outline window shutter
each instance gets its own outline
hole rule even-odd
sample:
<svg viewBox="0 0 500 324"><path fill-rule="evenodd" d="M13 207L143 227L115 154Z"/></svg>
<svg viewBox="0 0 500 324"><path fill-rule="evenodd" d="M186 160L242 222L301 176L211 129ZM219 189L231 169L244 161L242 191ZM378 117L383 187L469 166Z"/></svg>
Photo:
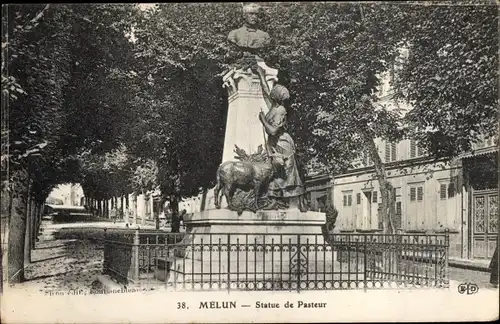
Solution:
<svg viewBox="0 0 500 324"><path fill-rule="evenodd" d="M400 201L396 202L396 214L397 216L401 216L402 214L402 206Z"/></svg>
<svg viewBox="0 0 500 324"><path fill-rule="evenodd" d="M447 188L446 184L440 184L440 198L441 200L445 200L446 198L446 194Z"/></svg>
<svg viewBox="0 0 500 324"><path fill-rule="evenodd" d="M352 195L348 195L348 206L352 206Z"/></svg>
<svg viewBox="0 0 500 324"><path fill-rule="evenodd" d="M391 161L396 161L397 159L397 143L391 143Z"/></svg>
<svg viewBox="0 0 500 324"><path fill-rule="evenodd" d="M416 156L416 144L415 140L410 140L410 158L415 158Z"/></svg>
<svg viewBox="0 0 500 324"><path fill-rule="evenodd" d="M415 201L416 199L416 189L415 187L411 187L410 190L410 201Z"/></svg>
<svg viewBox="0 0 500 324"><path fill-rule="evenodd" d="M361 194L359 193L358 192L356 196L357 200L357 204L361 204Z"/></svg>
<svg viewBox="0 0 500 324"><path fill-rule="evenodd" d="M372 195L373 199L372 200L373 203L377 203L378 199L378 192L376 191L374 191Z"/></svg>
<svg viewBox="0 0 500 324"><path fill-rule="evenodd" d="M345 194L343 197L343 206L347 206L347 199L345 198L347 198Z"/></svg>
<svg viewBox="0 0 500 324"><path fill-rule="evenodd" d="M418 187L417 190L417 199L418 201L422 201L423 199L423 187Z"/></svg>
<svg viewBox="0 0 500 324"><path fill-rule="evenodd" d="M385 163L390 162L390 143L388 142L386 142L385 147Z"/></svg>
<svg viewBox="0 0 500 324"><path fill-rule="evenodd" d="M367 154L365 154L364 157L364 162L363 160L364 166L369 166L370 164L370 156Z"/></svg>
<svg viewBox="0 0 500 324"><path fill-rule="evenodd" d="M417 147L417 156L421 156L425 155L425 151L422 147L418 146Z"/></svg>
<svg viewBox="0 0 500 324"><path fill-rule="evenodd" d="M451 198L455 196L455 187L454 183L450 183L448 189L448 198Z"/></svg>

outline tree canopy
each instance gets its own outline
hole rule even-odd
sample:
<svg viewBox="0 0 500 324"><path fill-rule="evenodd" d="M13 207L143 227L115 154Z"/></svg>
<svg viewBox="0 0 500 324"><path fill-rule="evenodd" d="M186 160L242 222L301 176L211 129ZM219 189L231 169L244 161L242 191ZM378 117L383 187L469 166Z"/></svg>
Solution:
<svg viewBox="0 0 500 324"><path fill-rule="evenodd" d="M36 5L8 5L7 26L2 36L2 105L8 105L8 129L2 129L2 137L9 136L2 144L2 185L14 192L32 191L42 202L55 185L66 182L80 182L88 195L103 199L129 192L160 188L163 196L177 199L194 195L214 185L215 173L222 155L227 109L227 94L222 87L221 76L241 54L227 42L227 33L243 24L240 3L174 3L143 10L132 4ZM375 138L397 141L403 138L413 138L433 156L452 158L469 149L479 136L494 134L497 124L498 88L498 9L492 5L456 6L426 6L411 4L270 3L264 3L261 28L270 34L273 43L263 55L267 64L282 71L292 96L289 118L290 132L296 143L298 160L308 173L326 171L334 174L346 170L357 156L368 153L377 163L377 174L384 188L385 172L374 143ZM382 79L389 72L393 77L393 104L409 104L412 109L405 114L381 101L378 95ZM402 48L407 48L409 55L395 66ZM22 221L12 225L23 233ZM21 207L12 217L26 213ZM391 198L382 192L382 201ZM15 194L12 199L26 199Z"/></svg>

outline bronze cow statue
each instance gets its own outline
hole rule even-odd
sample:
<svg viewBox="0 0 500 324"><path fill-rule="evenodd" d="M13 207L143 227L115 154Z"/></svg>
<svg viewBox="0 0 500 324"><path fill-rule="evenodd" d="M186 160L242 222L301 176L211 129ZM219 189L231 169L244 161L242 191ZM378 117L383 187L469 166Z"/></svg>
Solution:
<svg viewBox="0 0 500 324"><path fill-rule="evenodd" d="M214 191L216 209L220 209L222 196L219 196L220 191L222 190L228 204L229 209L233 209L232 200L236 189L251 188L254 190L255 198L255 205L258 210L259 193L263 185L267 186L274 177L277 171L281 168L285 166L285 162L288 157L273 151L269 156L268 162L231 161L224 162L218 168L216 177L217 184Z"/></svg>

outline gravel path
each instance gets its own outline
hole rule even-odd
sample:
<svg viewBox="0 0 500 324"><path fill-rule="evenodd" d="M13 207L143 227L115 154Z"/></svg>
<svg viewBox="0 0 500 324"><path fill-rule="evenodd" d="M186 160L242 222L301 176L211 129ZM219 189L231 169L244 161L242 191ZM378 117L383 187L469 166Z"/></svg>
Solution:
<svg viewBox="0 0 500 324"><path fill-rule="evenodd" d="M85 240L53 240L38 243L36 249L32 251L32 262L25 271L26 281L20 284L19 288L25 285L31 288L37 288L41 292L49 292L53 290L67 291L71 289L90 289L92 284L102 272L103 249L101 245L97 243Z"/></svg>

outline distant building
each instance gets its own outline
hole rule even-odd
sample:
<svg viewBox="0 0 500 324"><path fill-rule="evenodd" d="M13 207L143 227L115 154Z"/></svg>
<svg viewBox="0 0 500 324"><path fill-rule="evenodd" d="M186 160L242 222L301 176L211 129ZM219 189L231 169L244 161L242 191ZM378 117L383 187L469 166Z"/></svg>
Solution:
<svg viewBox="0 0 500 324"><path fill-rule="evenodd" d="M57 203L58 205L60 200L62 204L69 206L81 206L82 199L84 196L82 187L78 184L62 184L55 188L48 197Z"/></svg>

